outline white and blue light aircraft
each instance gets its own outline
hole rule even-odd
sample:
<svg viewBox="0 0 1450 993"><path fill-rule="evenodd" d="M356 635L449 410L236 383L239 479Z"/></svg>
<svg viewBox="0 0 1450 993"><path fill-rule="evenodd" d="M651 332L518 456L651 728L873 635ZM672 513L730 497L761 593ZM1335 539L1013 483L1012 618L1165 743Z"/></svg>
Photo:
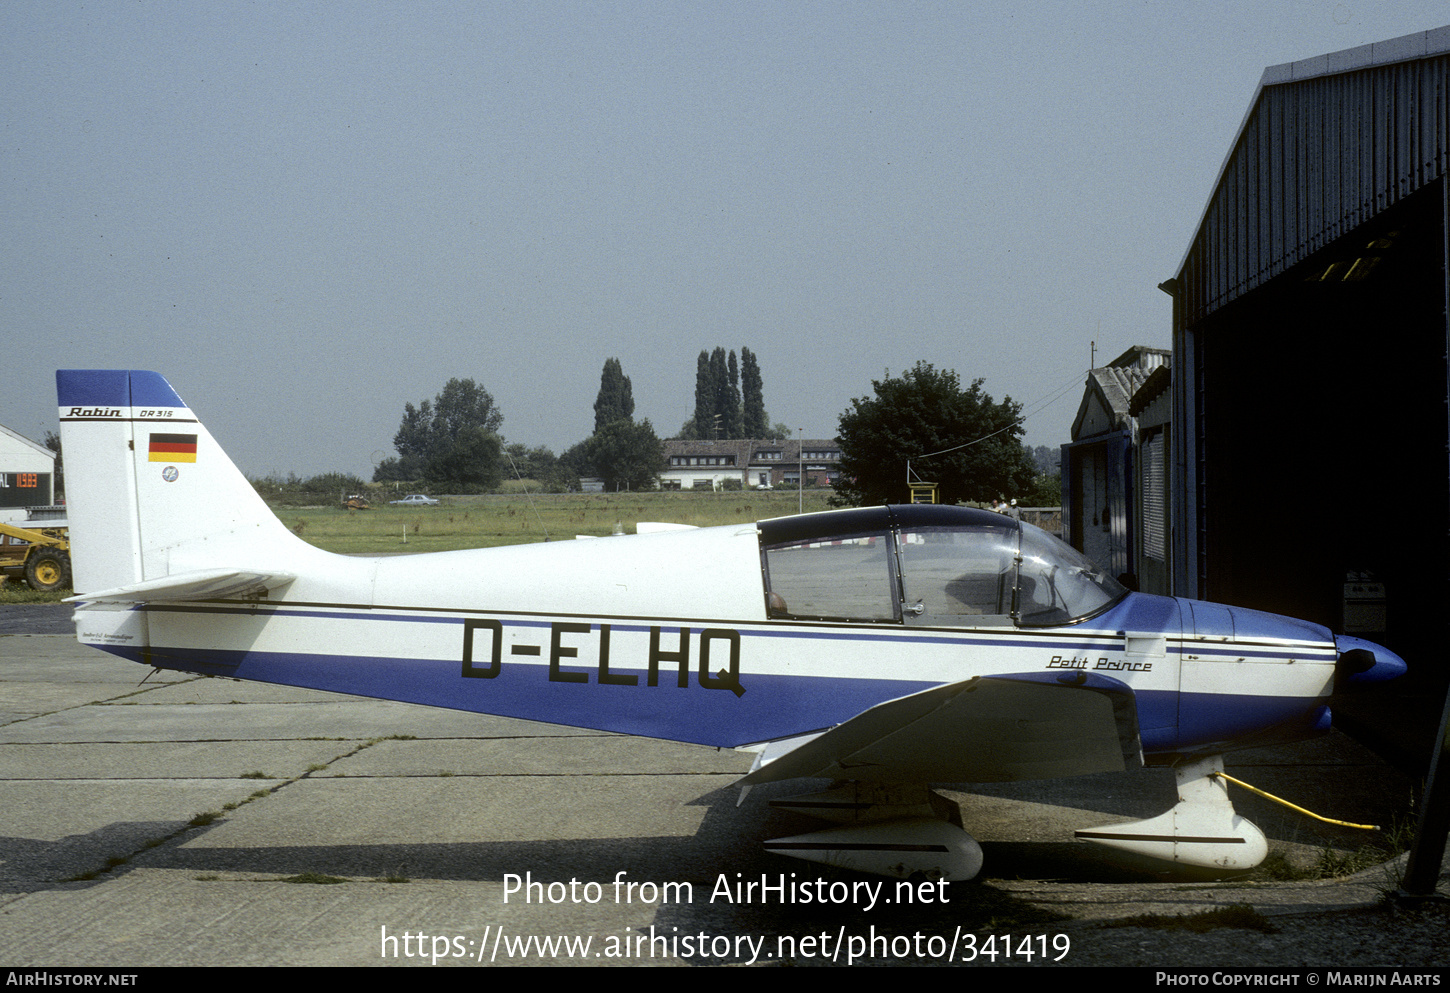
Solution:
<svg viewBox="0 0 1450 993"><path fill-rule="evenodd" d="M1180 801L1161 817L1077 832L1077 837L1163 860L1212 868L1251 868L1267 853L1263 833L1235 813L1219 774L1226 749L1300 738L1328 727L1327 699L1337 682L1388 680L1404 671L1404 662L1383 648L1309 623L1237 607L1129 592L1052 535L993 513L957 507L907 505L849 510L617 538L375 558L338 556L305 544L279 522L164 377L143 371L61 371L57 375L80 641L146 666L320 689L756 752L743 786L805 777L837 780L831 789L779 803L837 823L824 830L766 843L771 851L885 875L964 879L977 874L982 854L972 837L933 807L929 784L1044 779L1166 763L1176 766Z"/></svg>

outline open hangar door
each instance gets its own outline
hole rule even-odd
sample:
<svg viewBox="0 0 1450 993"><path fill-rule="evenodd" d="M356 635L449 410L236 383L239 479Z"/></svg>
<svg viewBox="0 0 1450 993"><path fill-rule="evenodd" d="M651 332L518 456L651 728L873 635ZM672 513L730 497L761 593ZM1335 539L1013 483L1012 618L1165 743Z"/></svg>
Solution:
<svg viewBox="0 0 1450 993"><path fill-rule="evenodd" d="M1371 632L1407 658L1438 658L1447 593L1447 429L1446 202L1442 179L1403 199L1279 276L1200 321L1190 333L1197 375L1195 405L1199 515L1198 587L1202 597L1310 619L1338 630Z"/></svg>

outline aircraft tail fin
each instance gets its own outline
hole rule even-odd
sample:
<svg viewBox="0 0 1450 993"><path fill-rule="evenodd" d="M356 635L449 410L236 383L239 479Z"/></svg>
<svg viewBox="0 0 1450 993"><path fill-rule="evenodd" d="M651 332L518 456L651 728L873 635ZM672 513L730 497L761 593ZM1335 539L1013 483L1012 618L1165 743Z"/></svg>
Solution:
<svg viewBox="0 0 1450 993"><path fill-rule="evenodd" d="M81 594L137 588L176 575L220 568L235 570L267 560L267 553L294 548L302 543L284 527L172 387L158 373L142 371L64 370L56 372L60 427L66 470L67 517L70 522L75 592Z"/></svg>

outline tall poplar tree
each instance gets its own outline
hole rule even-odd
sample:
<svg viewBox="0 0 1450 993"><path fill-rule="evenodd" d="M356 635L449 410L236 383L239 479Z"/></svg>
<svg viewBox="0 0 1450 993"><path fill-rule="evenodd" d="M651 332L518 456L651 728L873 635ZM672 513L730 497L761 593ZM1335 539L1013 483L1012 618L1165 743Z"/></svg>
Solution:
<svg viewBox="0 0 1450 993"><path fill-rule="evenodd" d="M732 349L728 357L728 387L726 397L726 409L722 415L726 426L724 434L726 438L735 439L743 437L743 423L741 407L740 377L736 354Z"/></svg>
<svg viewBox="0 0 1450 993"><path fill-rule="evenodd" d="M738 361L736 353L717 346L713 351L700 351L697 361L694 416L683 425L680 437L706 440L721 439L763 438L771 436L768 415L764 409L762 380L755 354L742 347Z"/></svg>
<svg viewBox="0 0 1450 993"><path fill-rule="evenodd" d="M632 420L634 406L631 381L622 371L622 366L618 358L608 358L605 363L602 371L600 388L594 407L596 417L594 430L596 434L606 425L617 420Z"/></svg>
<svg viewBox="0 0 1450 993"><path fill-rule="evenodd" d="M727 356L724 348L717 346L712 353L710 359L711 384L714 392L714 401L710 421L703 425L704 437L711 438L729 438L728 432L730 423L730 385L727 364Z"/></svg>
<svg viewBox="0 0 1450 993"><path fill-rule="evenodd" d="M715 410L715 390L713 385L710 356L708 352L702 350L698 358L695 395L694 438L713 438L713 417Z"/></svg>
<svg viewBox="0 0 1450 993"><path fill-rule="evenodd" d="M770 429L768 415L764 407L763 394L763 382L756 357L747 347L741 347L741 382L743 398L742 423L742 437L758 439L766 437Z"/></svg>

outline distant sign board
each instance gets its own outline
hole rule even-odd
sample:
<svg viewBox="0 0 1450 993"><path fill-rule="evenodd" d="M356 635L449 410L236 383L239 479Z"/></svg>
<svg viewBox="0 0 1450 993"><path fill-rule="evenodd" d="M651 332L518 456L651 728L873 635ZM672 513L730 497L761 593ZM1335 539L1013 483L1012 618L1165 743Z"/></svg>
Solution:
<svg viewBox="0 0 1450 993"><path fill-rule="evenodd" d="M17 508L29 506L48 505L53 502L52 473L20 472L0 472L0 508Z"/></svg>

